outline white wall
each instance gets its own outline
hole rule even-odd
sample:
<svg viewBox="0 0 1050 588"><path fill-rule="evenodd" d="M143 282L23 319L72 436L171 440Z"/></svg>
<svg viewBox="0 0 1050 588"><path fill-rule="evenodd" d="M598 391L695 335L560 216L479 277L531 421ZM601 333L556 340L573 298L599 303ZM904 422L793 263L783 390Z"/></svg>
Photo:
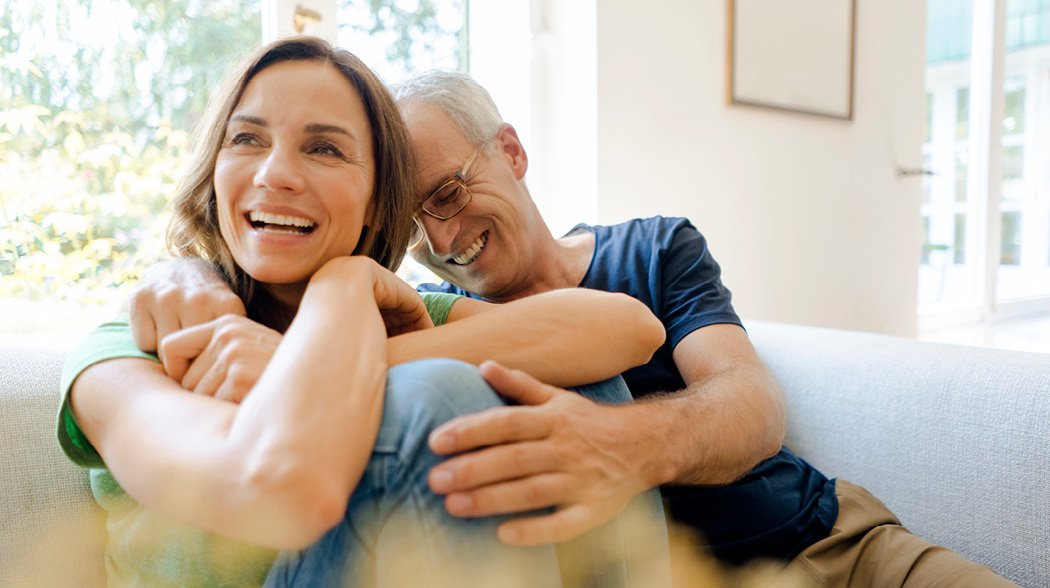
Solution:
<svg viewBox="0 0 1050 588"><path fill-rule="evenodd" d="M606 223L655 214L689 216L708 238L742 317L864 330L914 336L916 328L916 279L921 240L919 179L897 180L897 167L920 168L924 99L924 3L911 0L857 0L857 46L854 121L849 122L725 105L726 2L721 0L652 0L644 2L597 1L597 176L599 221Z"/></svg>

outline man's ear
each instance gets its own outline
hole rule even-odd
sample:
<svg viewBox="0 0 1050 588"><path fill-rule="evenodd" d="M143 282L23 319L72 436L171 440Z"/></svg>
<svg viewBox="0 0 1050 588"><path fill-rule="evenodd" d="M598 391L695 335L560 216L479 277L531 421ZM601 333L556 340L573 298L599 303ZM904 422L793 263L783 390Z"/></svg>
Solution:
<svg viewBox="0 0 1050 588"><path fill-rule="evenodd" d="M507 123L503 123L497 132L496 138L500 151L507 160L511 167L514 173L515 179L521 181L524 177L528 167L528 156L513 126Z"/></svg>

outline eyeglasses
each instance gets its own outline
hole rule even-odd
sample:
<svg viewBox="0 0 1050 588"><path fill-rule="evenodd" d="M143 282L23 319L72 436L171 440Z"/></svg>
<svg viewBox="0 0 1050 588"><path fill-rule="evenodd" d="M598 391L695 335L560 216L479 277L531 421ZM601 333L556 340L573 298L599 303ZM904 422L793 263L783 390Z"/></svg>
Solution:
<svg viewBox="0 0 1050 588"><path fill-rule="evenodd" d="M461 170L445 180L423 200L421 212L443 221L451 219L462 211L472 199L472 195L466 183L470 169L480 153L480 148L477 148L465 161ZM414 224L409 247L415 247L423 240L424 234L418 215L414 219Z"/></svg>

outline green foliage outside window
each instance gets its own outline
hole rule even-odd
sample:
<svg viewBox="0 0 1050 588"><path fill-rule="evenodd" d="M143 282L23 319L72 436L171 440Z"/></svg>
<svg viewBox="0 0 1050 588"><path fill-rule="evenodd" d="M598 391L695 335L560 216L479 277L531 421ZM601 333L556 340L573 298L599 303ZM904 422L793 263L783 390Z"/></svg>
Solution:
<svg viewBox="0 0 1050 588"><path fill-rule="evenodd" d="M191 132L211 92L232 65L262 42L259 0L54 0L47 2L7 2L0 6L0 299L67 301L89 304L114 300L121 285L136 279L146 266L167 256L163 244L169 202L190 149ZM439 24L432 0L418 0L413 11L400 8L402 0L343 1L342 11L356 14L356 20L345 24L355 35L386 31L387 59L403 71L412 71L412 52L424 51L435 35L459 35L460 21L451 32Z"/></svg>
<svg viewBox="0 0 1050 588"><path fill-rule="evenodd" d="M65 0L49 3L8 3L0 18L0 112L0 249L0 297L98 302L107 299L119 285L138 276L140 269L164 256L163 240L167 204L180 174L190 130L210 88L216 84L230 62L261 41L258 2L180 0L164 2L134 0L95 2Z"/></svg>

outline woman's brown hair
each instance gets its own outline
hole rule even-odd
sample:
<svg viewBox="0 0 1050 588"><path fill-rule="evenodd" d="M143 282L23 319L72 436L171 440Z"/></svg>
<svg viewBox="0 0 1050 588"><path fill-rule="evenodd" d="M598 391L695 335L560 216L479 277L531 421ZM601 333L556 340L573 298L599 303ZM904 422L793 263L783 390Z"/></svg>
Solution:
<svg viewBox="0 0 1050 588"><path fill-rule="evenodd" d="M289 61L320 61L334 66L358 92L370 122L375 166L374 209L354 253L371 257L386 268L395 270L402 260L410 238L411 217L416 212L411 150L404 121L389 91L375 73L353 54L314 37L293 37L276 41L255 52L217 94L213 95L208 111L197 130L195 148L189 171L180 184L173 199L173 215L166 234L168 251L176 257L199 257L218 265L234 290L244 302L250 317L272 327L284 328L296 310L283 308L236 264L220 232L213 179L218 154L222 146L228 121L248 84L257 74L273 64Z"/></svg>

